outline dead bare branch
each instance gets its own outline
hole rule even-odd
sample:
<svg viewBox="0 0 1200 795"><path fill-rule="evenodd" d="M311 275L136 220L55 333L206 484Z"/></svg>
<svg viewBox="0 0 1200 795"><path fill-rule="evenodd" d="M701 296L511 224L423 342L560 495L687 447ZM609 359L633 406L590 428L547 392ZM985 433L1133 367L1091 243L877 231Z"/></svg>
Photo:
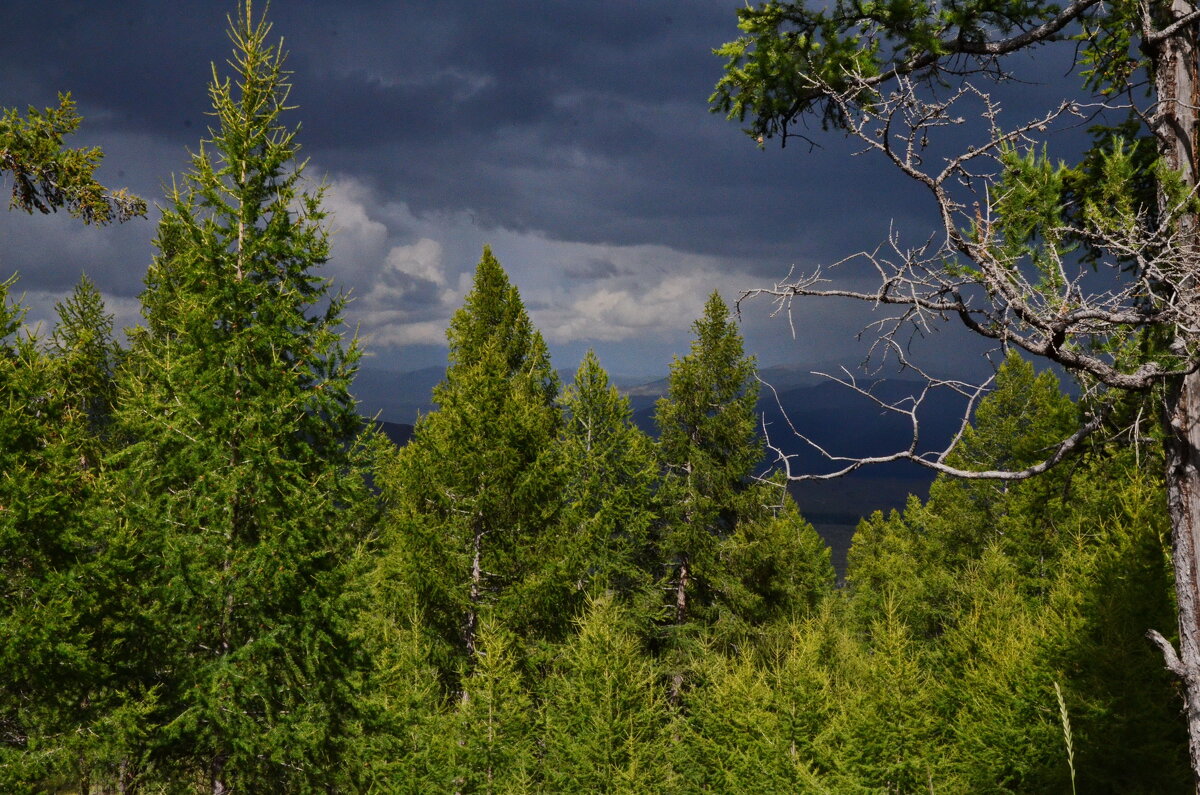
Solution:
<svg viewBox="0 0 1200 795"><path fill-rule="evenodd" d="M940 219L940 228L917 245L906 245L893 227L883 244L806 273L792 269L782 282L743 291L737 302L738 312L750 298L767 298L773 304L770 315L786 314L794 335L793 305L798 299L840 297L894 310L863 329L875 337L871 355L882 352L919 376L925 384L918 394L898 404L882 400L847 371L832 379L886 411L904 417L911 427L911 443L905 448L874 458L835 456L788 422L789 431L836 467L821 474L793 472L793 459L774 444L770 445L790 480L833 479L873 464L907 460L937 472L969 479L1023 480L1045 471L1079 448L1102 425L1115 403L1108 390L1143 392L1195 369L1200 358L1200 289L1188 246L1180 244L1190 232L1177 222L1192 210L1190 194L1164 210L1111 208L1102 218L1086 215L1043 230L1035 244L1015 245L1002 232L1008 190L1001 179L1008 158L1033 145L1033 136L1058 123L1084 116L1084 109L1068 101L1013 127L1001 127L999 102L966 80L945 97L928 99L918 95L918 84L905 75L892 75L890 93L868 103L861 98L881 81L847 75L843 89L813 84L841 113L847 133L929 191ZM936 378L908 359L902 339L907 330L924 333L954 320L974 333L1059 364L1080 376L1093 408L1088 418L1039 463L1020 470L971 470L947 464L947 457L969 423L972 412L992 383L969 384ZM949 447L922 452L918 410L935 389L953 389L966 399L967 408ZM986 136L975 145L931 163L929 142L941 132L962 125L968 117L981 119ZM1179 340L1171 357L1154 360L1123 356L1123 351L1145 328L1169 326ZM836 286L827 273L836 268L859 268L875 275L875 289ZM1103 254L1112 278L1097 285L1092 265L1081 261L1072 248L1080 240Z"/></svg>

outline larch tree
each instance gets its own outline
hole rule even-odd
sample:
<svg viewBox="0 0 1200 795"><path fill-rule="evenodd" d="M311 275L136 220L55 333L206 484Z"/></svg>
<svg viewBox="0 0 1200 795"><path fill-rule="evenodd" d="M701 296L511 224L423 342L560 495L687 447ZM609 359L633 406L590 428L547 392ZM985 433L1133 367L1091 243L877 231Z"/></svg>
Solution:
<svg viewBox="0 0 1200 795"><path fill-rule="evenodd" d="M76 766L62 738L89 725L84 705L95 666L87 638L89 629L76 581L88 559L88 548L95 542L82 515L82 506L90 500L92 473L81 465L72 443L85 443L86 426L59 388L49 361L33 338L19 333L23 311L8 301L9 281L0 286L0 439L0 589L4 607L0 615L0 733L0 784L12 792L32 791L70 775Z"/></svg>
<svg viewBox="0 0 1200 795"><path fill-rule="evenodd" d="M658 611L654 546L654 498L659 478L658 465L652 440L633 423L631 404L611 384L596 355L589 350L562 398L563 426L552 456L560 474L562 508L558 527L547 537L543 552L554 566L546 566L544 587L558 592L545 597L564 606L559 636L567 632L590 598L609 591L626 609L635 607L648 624Z"/></svg>
<svg viewBox="0 0 1200 795"><path fill-rule="evenodd" d="M1171 619L1170 572L1163 552L1168 534L1158 455L1123 443L1094 446L1084 455L1040 478L1018 482L974 481L939 476L924 504L912 497L904 512L878 513L861 523L850 551L842 620L846 632L869 638L875 624L889 615L905 623L921 650L920 667L940 684L941 730L922 754L932 760L942 788L977 790L1000 786L1022 791L1045 791L1066 786L1062 748L1046 744L1061 735L1061 722L1040 717L1055 699L1054 682L1060 683L1072 715L1075 760L1082 788L1098 791L1180 791L1190 779L1183 728L1169 678L1156 650L1142 637L1146 627ZM1060 390L1052 372L1035 373L1031 364L1012 354L997 373L996 389L983 400L950 459L979 467L1028 463L1073 426L1078 410Z"/></svg>
<svg viewBox="0 0 1200 795"><path fill-rule="evenodd" d="M559 433L560 415L556 402L558 384L545 343L525 312L520 296L489 249L485 248L464 306L454 315L447 333L450 351L446 377L433 391L436 410L419 418L411 441L381 468L380 483L388 506L381 532L380 568L400 584L390 590L395 600L379 606L401 622L415 614L435 645L439 667L451 678L464 674L476 660L478 628L486 612L507 632L539 634L558 618L553 606L526 601L542 563L535 553L544 532L554 525L559 500L555 470L550 453Z"/></svg>
<svg viewBox="0 0 1200 795"><path fill-rule="evenodd" d="M60 374L61 386L85 421L96 443L103 447L116 441L109 438L116 404L116 374L124 352L114 339L113 317L105 311L103 299L95 284L84 274L69 298L55 305L59 319L50 337L48 351ZM90 464L98 462L102 451L93 449L84 451Z"/></svg>
<svg viewBox="0 0 1200 795"><path fill-rule="evenodd" d="M576 632L567 640L539 689L541 704L542 783L545 790L567 792L643 792L667 790L669 761L663 740L670 718L653 659L646 653L641 640L643 618L623 607L611 591L591 598L576 622Z"/></svg>
<svg viewBox="0 0 1200 795"><path fill-rule="evenodd" d="M320 192L304 192L295 131L282 122L290 87L281 50L269 43L270 25L246 3L231 24L234 78L214 76L209 88L215 123L164 210L142 305L147 325L133 332L132 348L120 380L119 430L131 443L113 456L112 534L126 542L138 592L127 595L128 627L128 671L159 695L148 750L159 774L173 781L206 781L213 794L234 791L307 791L339 783L354 703L349 690L358 661L345 614L346 563L360 539L367 491L352 454L362 423L349 390L360 351L343 343L342 298L319 272L330 252Z"/></svg>
<svg viewBox="0 0 1200 795"><path fill-rule="evenodd" d="M770 2L738 11L742 36L717 50L727 66L711 100L714 109L746 123L752 140L791 139L806 121L843 132L923 189L937 220L908 238L897 231L845 261L879 277L874 290L833 284L821 268L751 293L773 296L785 310L801 299L833 295L897 310L877 325L883 347L921 373L908 356L904 336L914 327L956 322L976 334L1060 365L1083 381L1088 397L1086 414L1077 428L1031 465L1009 470L981 470L953 465L945 450L921 450L915 426L913 444L884 459L904 459L961 477L1021 479L1040 474L1121 415L1125 401L1148 399L1162 427L1179 617L1177 644L1155 630L1149 634L1184 687L1193 771L1200 777L1200 354L1197 171L1200 83L1197 43L1200 8L1188 0L1032 2L977 0L954 4L843 0L834 3ZM1082 86L1018 117L1000 107L1030 55L1056 46L1072 59ZM1097 124L1092 148L1075 165L1055 161L1058 131L1081 122ZM977 399L984 390L930 374L930 388L956 388ZM792 473L795 477L835 475L868 462L842 458L826 473ZM917 419L914 405L884 407Z"/></svg>
<svg viewBox="0 0 1200 795"><path fill-rule="evenodd" d="M443 736L434 740L445 745L447 762L440 772L443 779L436 783L445 790L483 794L529 792L535 789L533 782L538 769L537 750L537 710L523 680L523 649L515 637L496 624L491 615L483 615L476 632L475 662L463 683L463 693L469 695L455 702L451 724Z"/></svg>
<svg viewBox="0 0 1200 795"><path fill-rule="evenodd" d="M0 763L0 780L7 791L22 792L67 785L87 790L87 782L128 782L129 759L145 712L145 700L122 691L114 669L121 650L113 645L114 601L110 599L110 544L100 509L106 489L104 458L117 444L110 431L115 395L113 376L120 350L112 338L112 322L93 284L83 278L71 296L57 305L59 321L48 341L18 331L22 310L5 303L0 336L0 450L0 544L6 608L0 615L0 630L5 638L0 722L5 728Z"/></svg>
<svg viewBox="0 0 1200 795"><path fill-rule="evenodd" d="M124 734L111 720L116 714L98 690L102 665L96 654L98 616L94 596L85 585L98 541L89 512L95 501L98 459L102 445L98 427L111 411L111 319L105 316L97 293L85 283L59 309L61 322L50 344L55 356L47 356L34 338L20 332L23 310L8 300L15 276L0 283L0 562L6 608L0 615L0 633L5 638L0 666L5 670L0 699L0 784L12 791L29 791L68 783L86 788L89 771L104 764L103 756L121 745ZM0 109L0 173L11 181L10 209L49 214L63 208L87 224L101 225L146 214L146 202L122 189L109 191L92 176L103 155L98 148L67 148L63 140L82 123L69 94L63 94L58 105L41 111L31 107L23 117L16 109Z"/></svg>
<svg viewBox="0 0 1200 795"><path fill-rule="evenodd" d="M758 391L754 359L745 355L742 340L725 302L714 292L706 302L703 316L692 325L696 335L689 354L672 362L667 395L657 403L656 420L660 430L660 456L665 471L659 495L662 509L658 543L661 562L668 572L672 632L679 636L691 622L708 618L705 614L715 602L720 545L747 515L757 514L761 496L750 476L763 454L755 413ZM671 696L678 697L682 673L675 673Z"/></svg>

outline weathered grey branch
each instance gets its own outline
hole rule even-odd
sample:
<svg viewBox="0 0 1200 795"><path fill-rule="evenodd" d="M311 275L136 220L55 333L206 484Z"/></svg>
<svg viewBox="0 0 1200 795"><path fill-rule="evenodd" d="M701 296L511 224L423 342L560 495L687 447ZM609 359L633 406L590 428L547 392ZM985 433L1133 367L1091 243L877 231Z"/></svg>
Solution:
<svg viewBox="0 0 1200 795"><path fill-rule="evenodd" d="M1182 678L1186 676L1186 669L1179 657L1173 645L1157 630L1151 629L1146 632L1146 637L1159 649L1163 656L1165 667L1173 673Z"/></svg>

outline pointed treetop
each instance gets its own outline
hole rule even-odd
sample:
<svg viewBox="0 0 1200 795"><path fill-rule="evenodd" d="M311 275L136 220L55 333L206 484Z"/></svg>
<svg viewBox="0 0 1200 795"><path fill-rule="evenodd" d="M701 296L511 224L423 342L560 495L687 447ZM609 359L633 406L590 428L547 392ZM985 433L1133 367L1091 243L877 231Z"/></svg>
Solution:
<svg viewBox="0 0 1200 795"><path fill-rule="evenodd" d="M592 392L600 393L610 390L608 374L602 366L594 349L588 349L577 370L573 385L569 389L576 395Z"/></svg>
<svg viewBox="0 0 1200 795"><path fill-rule="evenodd" d="M608 441L608 437L626 434L632 427L632 411L628 399L620 394L615 386L611 385L607 374L594 351L589 349L580 364L573 382L567 386L562 397L562 404L565 411L565 429L568 439L574 438L584 440L588 450L594 444Z"/></svg>
<svg viewBox="0 0 1200 795"><path fill-rule="evenodd" d="M191 168L170 192L155 242L160 251L147 275L143 314L156 333L174 325L179 297L190 295L213 295L218 288L224 292L222 315L242 313L273 290L279 299L307 309L328 293L331 283L314 272L329 259L329 243L321 207L322 188L306 191L302 183L303 162L298 160L297 126L289 127L282 118L290 88L281 46L269 44L270 24L262 17L255 19L250 2L240 6L238 18L229 20L234 52L228 62L233 76L220 76L215 62L209 90L216 122L191 158ZM337 316L343 303L340 298L333 303Z"/></svg>
<svg viewBox="0 0 1200 795"><path fill-rule="evenodd" d="M740 333L723 300L715 291L706 302L704 315L692 325L696 336L687 356L675 360L671 366L667 395L658 401L655 418L661 430L660 449L669 468L710 482L705 488L740 491L762 454L755 411L758 394L755 359L745 354Z"/></svg>
<svg viewBox="0 0 1200 795"><path fill-rule="evenodd" d="M273 120L282 111L295 108L286 104L291 88L290 73L283 68L286 56L281 39L277 46L268 43L272 25L266 19L265 13L255 22L250 0L239 7L237 18L227 17L229 24L228 35L234 47L234 53L227 63L240 76L237 84L238 96L232 91L230 78L219 78L216 63L212 64L212 80L209 86L209 92L214 104L214 114L221 122L223 128L227 127L227 111L234 111L244 119L259 118ZM280 128L275 132L290 139L295 133Z"/></svg>
<svg viewBox="0 0 1200 795"><path fill-rule="evenodd" d="M668 393L671 401L683 404L692 404L703 415L719 411L717 407L732 403L746 403L751 412L757 392L754 383L756 365L754 356L745 356L742 338L725 302L715 290L706 301L703 316L694 322L692 328L696 335L689 354L682 359L676 359L672 366Z"/></svg>
<svg viewBox="0 0 1200 795"><path fill-rule="evenodd" d="M534 328L522 302L519 292L511 283L489 246L485 246L475 274L473 287L466 297L463 307L456 312L447 331L450 348L450 371L471 367L482 359L488 349L495 347L503 357L510 374L529 369L530 365L549 368L549 359L545 344L539 332Z"/></svg>
<svg viewBox="0 0 1200 795"><path fill-rule="evenodd" d="M101 345L107 350L113 347L111 336L113 329L113 316L105 311L103 299L96 285L85 273L81 277L70 296L63 301L54 303L59 320L50 338L51 351L61 354L74 350L93 349Z"/></svg>
<svg viewBox="0 0 1200 795"><path fill-rule="evenodd" d="M717 343L723 343L731 348L735 348L739 357L743 350L742 340L727 305L715 289L706 301L703 316L694 322L693 326L698 338L692 342L692 353L718 348Z"/></svg>

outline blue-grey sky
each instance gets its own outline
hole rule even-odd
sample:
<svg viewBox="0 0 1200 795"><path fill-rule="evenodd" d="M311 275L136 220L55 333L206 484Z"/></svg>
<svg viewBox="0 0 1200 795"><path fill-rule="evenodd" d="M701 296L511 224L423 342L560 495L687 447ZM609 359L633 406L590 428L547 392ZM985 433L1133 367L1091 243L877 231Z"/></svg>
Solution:
<svg viewBox="0 0 1200 795"><path fill-rule="evenodd" d="M713 289L731 300L741 291L878 244L893 221L923 239L933 227L925 198L871 157L849 157L854 148L836 136L813 131L823 148L758 149L734 124L708 111L707 98L722 69L711 49L736 36L736 0L411 1L275 0L270 10L275 35L284 37L294 84L292 113L311 178L325 181L335 238L329 274L355 297L347 316L368 340L369 366L405 371L445 362L443 329L461 301L483 244L490 243L551 346L557 367L573 367L589 346L615 374L663 374L672 356L687 352L690 324ZM103 181L160 202L164 184L187 168L187 153L206 135L210 62L227 74L226 20L233 0L55 0L6 0L0 7L0 106L51 105L58 91L72 91L86 122L75 143L104 147ZM106 229L84 228L70 218L0 214L0 278L16 271L33 319L48 319L52 306L85 271L98 283L120 324L137 323L137 297L152 250L157 211L148 219ZM806 306L793 342L785 319L769 319L767 303L751 304L744 320L748 347L765 364L809 365L861 358L853 335L872 316L834 301ZM961 353L961 342L945 347L947 357Z"/></svg>

